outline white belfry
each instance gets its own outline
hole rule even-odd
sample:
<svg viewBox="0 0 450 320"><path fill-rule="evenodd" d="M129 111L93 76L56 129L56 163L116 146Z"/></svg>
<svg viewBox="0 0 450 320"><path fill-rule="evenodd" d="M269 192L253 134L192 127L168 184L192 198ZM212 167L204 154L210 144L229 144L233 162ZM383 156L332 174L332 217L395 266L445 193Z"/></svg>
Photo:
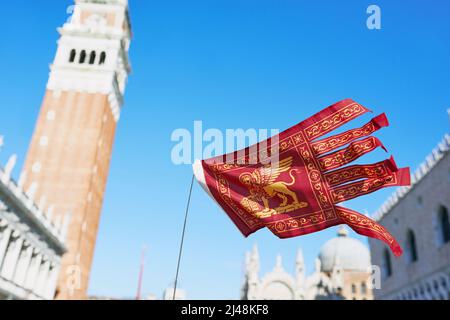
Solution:
<svg viewBox="0 0 450 320"><path fill-rule="evenodd" d="M87 0L76 0L72 17L58 30L61 36L56 56L51 68L47 89L56 92L70 91L94 93L100 93L108 96L110 107L116 121L119 119L128 76L131 71L131 67L128 58L128 51L130 46L131 32L129 25L127 9L128 0L105 0L101 1ZM115 17L114 23L111 22L111 16Z"/></svg>

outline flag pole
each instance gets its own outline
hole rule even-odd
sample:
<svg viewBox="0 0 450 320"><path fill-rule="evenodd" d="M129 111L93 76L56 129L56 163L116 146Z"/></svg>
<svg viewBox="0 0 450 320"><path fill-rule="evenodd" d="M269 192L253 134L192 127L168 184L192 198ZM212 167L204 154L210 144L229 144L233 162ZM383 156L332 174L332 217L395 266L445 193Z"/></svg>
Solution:
<svg viewBox="0 0 450 320"><path fill-rule="evenodd" d="M179 272L180 265L182 254L184 242L186 228L188 215L190 204L193 186L195 176L193 174L192 176L191 182L190 186L188 199L186 208L183 228L180 246L178 258L177 268L176 273L174 287L173 296L173 300L175 300L176 296L177 285Z"/></svg>

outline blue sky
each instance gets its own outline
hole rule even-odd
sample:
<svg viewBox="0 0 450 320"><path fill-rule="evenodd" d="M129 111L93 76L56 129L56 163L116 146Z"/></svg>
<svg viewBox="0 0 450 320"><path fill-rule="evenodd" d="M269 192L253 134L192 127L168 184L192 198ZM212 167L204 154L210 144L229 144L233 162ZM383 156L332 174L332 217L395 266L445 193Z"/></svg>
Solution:
<svg viewBox="0 0 450 320"><path fill-rule="evenodd" d="M146 243L148 249L143 291L161 296L163 290L173 282L184 211L191 174L190 166L174 166L170 160L172 130L179 128L192 129L194 120L202 120L204 128L288 128L324 107L347 97L352 98L378 113L386 112L392 125L377 134L394 155L398 165L416 167L449 129L446 109L450 107L450 35L449 2L444 0L426 1L345 1L251 0L130 0L134 38L130 52L133 69L117 134L91 279L90 294L132 298L136 292L141 246ZM73 2L69 0L51 1L18 0L5 2L0 13L0 27L4 30L0 53L2 104L0 108L0 134L5 135L5 146L0 154L2 164L12 152L24 159L48 78L48 66L54 56L58 36L56 30L68 17L65 9ZM322 244L335 235L336 229L331 229L299 238L281 240L262 230L246 240L197 184L194 189L179 283L191 298L239 298L244 253L257 243L260 249L262 272L272 270L277 252L283 254L285 269L292 271L297 247L303 248L309 272ZM373 212L393 190L384 190L347 204L356 210ZM366 8L371 4L378 4L382 11L382 29L375 31L366 29ZM389 157L379 151L361 160L368 163ZM351 124L357 126L369 120L368 116Z"/></svg>

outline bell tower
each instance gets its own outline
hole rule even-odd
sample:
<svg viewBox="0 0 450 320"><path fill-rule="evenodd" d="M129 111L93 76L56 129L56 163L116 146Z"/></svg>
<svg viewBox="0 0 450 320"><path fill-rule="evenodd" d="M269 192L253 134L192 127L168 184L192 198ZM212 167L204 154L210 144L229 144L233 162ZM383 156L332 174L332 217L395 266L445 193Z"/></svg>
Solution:
<svg viewBox="0 0 450 320"><path fill-rule="evenodd" d="M24 167L27 184L37 186L36 197L45 198L46 202L55 206L55 212L70 212L71 218L67 239L68 251L63 258L56 296L57 299L85 299L86 295L107 178L116 128L120 116L127 79L130 72L128 56L131 34L127 0L75 0L72 17L58 30L60 37L56 54L50 69L50 74L41 108Z"/></svg>

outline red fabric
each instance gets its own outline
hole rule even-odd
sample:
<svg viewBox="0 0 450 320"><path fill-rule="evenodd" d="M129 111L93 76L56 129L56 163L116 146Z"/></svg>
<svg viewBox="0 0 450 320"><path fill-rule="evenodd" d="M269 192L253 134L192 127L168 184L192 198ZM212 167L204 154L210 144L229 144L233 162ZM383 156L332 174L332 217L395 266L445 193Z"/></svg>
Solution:
<svg viewBox="0 0 450 320"><path fill-rule="evenodd" d="M320 155L328 152L334 149L341 147L362 137L368 136L381 128L389 125L386 115L384 113L374 118L368 123L361 128L349 130L343 133L314 142L310 143L316 155Z"/></svg>
<svg viewBox="0 0 450 320"><path fill-rule="evenodd" d="M383 187L410 185L409 168L398 169L393 158L374 164L344 166L379 147L384 148L381 142L370 134L389 124L384 114L374 118L364 126L333 136L318 140L343 125L368 112L366 108L350 99L346 99L327 108L274 137L244 150L202 161L203 174L209 192L245 236L265 227L282 239L307 234L340 224L347 224L358 233L381 240L387 243L395 255L400 256L402 251L395 239L379 224L367 217L354 211L337 205L340 202L373 192ZM267 157L279 155L271 164L267 164Z"/></svg>

